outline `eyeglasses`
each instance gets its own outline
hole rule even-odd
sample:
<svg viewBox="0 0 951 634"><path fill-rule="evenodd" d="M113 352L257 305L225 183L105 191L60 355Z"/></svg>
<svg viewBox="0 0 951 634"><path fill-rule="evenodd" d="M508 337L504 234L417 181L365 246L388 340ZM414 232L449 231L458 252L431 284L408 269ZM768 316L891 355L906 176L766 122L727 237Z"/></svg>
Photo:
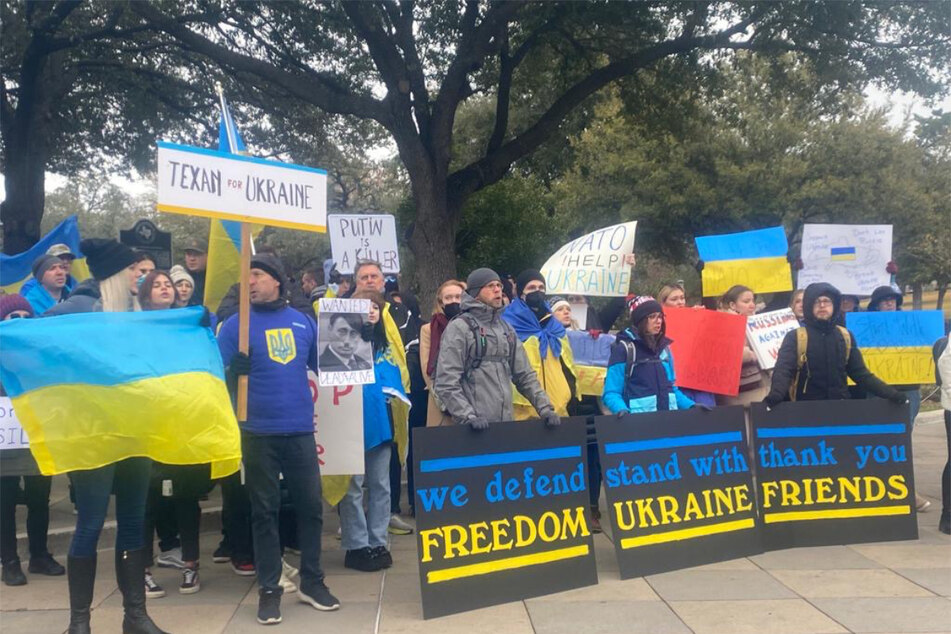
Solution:
<svg viewBox="0 0 951 634"><path fill-rule="evenodd" d="M833 301L831 299L825 298L820 298L815 301L815 305L820 306L831 306L833 305Z"/></svg>

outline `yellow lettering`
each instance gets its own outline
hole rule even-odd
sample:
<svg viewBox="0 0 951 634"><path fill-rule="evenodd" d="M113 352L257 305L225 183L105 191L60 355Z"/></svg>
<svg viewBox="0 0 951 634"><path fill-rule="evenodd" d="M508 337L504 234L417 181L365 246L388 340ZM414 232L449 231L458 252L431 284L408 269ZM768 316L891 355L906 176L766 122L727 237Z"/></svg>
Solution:
<svg viewBox="0 0 951 634"><path fill-rule="evenodd" d="M620 530L625 531L633 529L636 524L634 517L633 504L629 499L623 502L615 502L614 504L617 522ZM625 513L622 512L626 506L627 512L627 520L625 517Z"/></svg>
<svg viewBox="0 0 951 634"><path fill-rule="evenodd" d="M563 520L561 538L563 540L580 535L584 537L588 536L590 532L587 525L586 516L584 512L584 507L577 507L574 511L574 515L573 519L571 509L564 509L563 514Z"/></svg>
<svg viewBox="0 0 951 634"><path fill-rule="evenodd" d="M685 508L683 519L688 522L691 519L702 519L704 517L695 494L693 492L689 492L686 499ZM692 518L691 515L696 516Z"/></svg>
<svg viewBox="0 0 951 634"><path fill-rule="evenodd" d="M420 530L420 536L422 541L423 551L423 556L420 562L428 562L432 560L431 551L431 547L437 547L439 544L437 536L441 534L441 529L437 529Z"/></svg>
<svg viewBox="0 0 951 634"><path fill-rule="evenodd" d="M816 503L827 503L836 502L837 498L833 495L829 495L833 486L833 482L832 478L822 478L815 480L817 491Z"/></svg>
<svg viewBox="0 0 951 634"><path fill-rule="evenodd" d="M737 512L742 512L752 510L752 503L749 499L749 488L745 484L734 487L733 490L736 502L736 506L735 507Z"/></svg>
<svg viewBox="0 0 951 634"><path fill-rule="evenodd" d="M491 524L493 537L492 546L492 550L507 550L513 548L513 543L511 539L503 543L501 539L508 536L508 528L511 522L507 519L496 520L492 521Z"/></svg>
<svg viewBox="0 0 951 634"><path fill-rule="evenodd" d="M660 506L661 520L661 524L676 523L680 523L681 519L677 513L679 505L675 497L669 496L659 496L657 500Z"/></svg>
<svg viewBox="0 0 951 634"><path fill-rule="evenodd" d="M902 475L893 475L888 478L888 484L895 492L889 492L888 495L889 499L895 500L899 499L903 499L907 497L909 492L908 488L905 482L905 477Z"/></svg>
<svg viewBox="0 0 951 634"><path fill-rule="evenodd" d="M459 556L467 556L469 552L465 545L467 540L467 532L462 526L456 525L448 525L443 528L445 543L445 559L452 559L457 555L452 552L457 550Z"/></svg>
<svg viewBox="0 0 951 634"><path fill-rule="evenodd" d="M648 526L647 518L649 515L650 521L649 527L657 526L659 523L655 514L650 505L654 502L654 498L636 499L641 527Z"/></svg>
<svg viewBox="0 0 951 634"><path fill-rule="evenodd" d="M770 508L772 504L772 498L774 498L778 492L779 484L773 480L768 482L762 482L761 486L763 503L764 508Z"/></svg>
<svg viewBox="0 0 951 634"><path fill-rule="evenodd" d="M782 499L781 506L798 506L802 504L799 498L799 496L801 489L798 483L791 481L783 480L779 482L782 492Z"/></svg>
<svg viewBox="0 0 951 634"><path fill-rule="evenodd" d="M549 510L541 516L538 523L538 534L544 542L553 542L559 538L559 521L557 515ZM546 529L548 519L550 521L552 530L549 533Z"/></svg>
<svg viewBox="0 0 951 634"><path fill-rule="evenodd" d="M880 478L872 476L866 476L862 478L865 482L866 488L866 502L876 502L881 500L885 497L886 491L884 484ZM877 489L874 494L873 489Z"/></svg>
<svg viewBox="0 0 951 634"><path fill-rule="evenodd" d="M734 512L733 501L728 492L721 489L713 489L713 495L716 502L717 508L716 516L719 517L723 515L723 508L725 505L730 515Z"/></svg>
<svg viewBox="0 0 951 634"><path fill-rule="evenodd" d="M483 554L491 552L492 548L491 544L487 540L486 532L488 529L488 525L485 521L469 525L471 540L471 545L470 550L471 554ZM480 547L480 540L486 543Z"/></svg>
<svg viewBox="0 0 951 634"><path fill-rule="evenodd" d="M536 539L537 535L535 525L531 518L522 515L518 515L513 518L515 522L516 532L516 538L515 547L518 548L532 544ZM523 531L523 527L527 527L530 535L526 537Z"/></svg>

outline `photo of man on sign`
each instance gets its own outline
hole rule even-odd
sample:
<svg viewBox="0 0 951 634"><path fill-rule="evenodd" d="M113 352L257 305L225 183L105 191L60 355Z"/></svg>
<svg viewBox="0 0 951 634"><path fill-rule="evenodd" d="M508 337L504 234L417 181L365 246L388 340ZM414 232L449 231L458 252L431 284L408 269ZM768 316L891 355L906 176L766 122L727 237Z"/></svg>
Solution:
<svg viewBox="0 0 951 634"><path fill-rule="evenodd" d="M353 385L373 382L372 348L369 333L364 338L364 332L369 329L369 300L333 299L320 299L318 347L319 382L321 386L330 385Z"/></svg>

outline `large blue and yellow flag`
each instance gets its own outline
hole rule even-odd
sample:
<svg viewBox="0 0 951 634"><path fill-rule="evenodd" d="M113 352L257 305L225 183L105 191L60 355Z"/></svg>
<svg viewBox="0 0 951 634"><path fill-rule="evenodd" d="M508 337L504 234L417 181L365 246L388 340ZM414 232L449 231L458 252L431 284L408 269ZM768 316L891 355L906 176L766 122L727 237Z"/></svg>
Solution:
<svg viewBox="0 0 951 634"><path fill-rule="evenodd" d="M884 382L894 385L924 384L933 383L935 376L932 346L944 333L944 316L941 310L921 311L860 312L846 314L846 326L852 333L869 370Z"/></svg>
<svg viewBox="0 0 951 634"><path fill-rule="evenodd" d="M36 258L46 253L49 248L56 244L66 244L77 257L72 266L71 273L76 280L81 281L89 277L89 273L84 257L79 249L80 237L76 215L66 218L45 235L32 247L27 251L14 255L0 254L0 288L6 293L14 293L19 292L21 286L32 277L32 265Z"/></svg>
<svg viewBox="0 0 951 634"><path fill-rule="evenodd" d="M713 297L721 295L735 285L745 285L757 293L767 293L793 290L791 269L787 259L788 243L783 226L730 234L695 237L700 259L705 263L702 272L703 297Z"/></svg>
<svg viewBox="0 0 951 634"><path fill-rule="evenodd" d="M30 448L42 473L48 475L100 467L129 457L142 456L167 464L212 464L212 477L221 477L238 470L241 455L239 431L225 383L223 365L218 347L210 329L201 326L203 307L172 310L122 313L88 313L0 322L3 353L0 357L0 379L30 440Z"/></svg>
<svg viewBox="0 0 951 634"><path fill-rule="evenodd" d="M216 311L221 301L233 284L237 283L240 277L241 231L239 222L216 219L211 219L208 247L208 255L203 303L212 311ZM219 151L235 154L247 154L246 147L234 123L230 110L223 94L220 97L221 116L219 128ZM261 231L262 225L251 225L251 234L255 236Z"/></svg>

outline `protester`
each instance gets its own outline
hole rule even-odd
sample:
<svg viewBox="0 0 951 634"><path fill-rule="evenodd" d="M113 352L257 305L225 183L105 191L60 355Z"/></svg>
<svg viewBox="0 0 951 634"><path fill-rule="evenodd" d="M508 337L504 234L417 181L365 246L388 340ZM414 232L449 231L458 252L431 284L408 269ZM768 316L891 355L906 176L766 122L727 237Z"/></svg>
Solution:
<svg viewBox="0 0 951 634"><path fill-rule="evenodd" d="M68 295L78 284L77 280L71 273L73 263L76 257L68 245L61 243L57 243L47 249L46 255L58 257L62 262L66 268L66 283L64 287L64 295ZM25 297L39 282L36 277L31 277L19 288L19 293Z"/></svg>
<svg viewBox="0 0 951 634"><path fill-rule="evenodd" d="M67 288L68 266L58 257L51 255L45 254L40 256L33 262L32 268L33 278L38 282L23 296L31 305L36 316L43 314L55 305L65 300L69 292Z"/></svg>
<svg viewBox="0 0 951 634"><path fill-rule="evenodd" d="M41 475L35 461L27 450L14 449L0 452L0 489L0 563L2 567L2 582L9 586L21 586L28 582L23 572L17 550L16 525L16 507L21 497L27 508L26 526L30 558L28 569L31 574L57 576L65 574L65 568L55 560L47 548L47 538L50 514L49 505L52 477ZM22 295L14 293L0 296L0 320L5 321L34 317L33 307ZM14 457L6 454L18 453L14 464ZM0 385L0 395L6 394ZM20 488L21 480L23 484L22 492Z"/></svg>
<svg viewBox="0 0 951 634"><path fill-rule="evenodd" d="M947 442L948 456L941 478L942 500L942 509L939 521L939 531L951 535L951 349L948 345L948 337L945 336L934 345L933 351L936 367L936 382L941 391L940 401L943 411Z"/></svg>
<svg viewBox="0 0 951 634"><path fill-rule="evenodd" d="M435 385L436 395L457 424L466 424L477 430L487 429L490 423L514 419L512 383L550 427L560 425L560 419L543 389L513 328L499 316L502 306L502 283L497 273L485 267L471 272L467 280L467 289L462 299L460 315L449 323L442 335L436 369Z"/></svg>
<svg viewBox="0 0 951 634"><path fill-rule="evenodd" d="M328 287L320 282L320 273L315 268L307 268L301 274L301 279L300 283L301 289L304 295L310 302L314 302L325 296Z"/></svg>
<svg viewBox="0 0 951 634"><path fill-rule="evenodd" d="M174 285L176 293L175 307L185 307L199 304L193 302L194 296L194 290L195 286L193 278L182 265L174 265L169 272L170 277Z"/></svg>
<svg viewBox="0 0 951 634"><path fill-rule="evenodd" d="M458 280L450 279L443 283L437 290L430 322L422 326L420 332L420 353L421 361L426 364L424 378L428 393L427 426L449 425L453 421L436 396L434 385L439 352L442 337L448 324L461 310L461 301L466 285Z"/></svg>
<svg viewBox="0 0 951 634"><path fill-rule="evenodd" d="M137 256L136 269L138 277L139 285L143 282L145 277L150 273L156 269L156 263L153 256L146 252L138 251Z"/></svg>
<svg viewBox="0 0 951 634"><path fill-rule="evenodd" d="M208 254L208 246L207 241L199 239L193 239L187 245L184 250L184 258L185 268L193 279L194 287L195 304L204 304L204 295ZM218 320L223 320L220 314Z"/></svg>
<svg viewBox="0 0 951 634"><path fill-rule="evenodd" d="M859 297L855 295L845 294L842 297L840 310L843 315L852 312L861 312L861 301Z"/></svg>
<svg viewBox="0 0 951 634"><path fill-rule="evenodd" d="M502 319L511 324L519 338L531 366L558 416L567 416L567 408L570 401L578 400L576 376L571 349L564 326L554 319L546 301L546 283L543 275L538 270L525 270L517 276L517 289L518 295L502 313ZM525 420L537 417L530 402L519 394L514 394L514 420Z"/></svg>
<svg viewBox="0 0 951 634"><path fill-rule="evenodd" d="M280 602L283 589L280 583L283 568L279 536L280 478L284 480L297 513L301 555L299 599L319 610L336 610L341 605L326 586L320 564L322 527L323 523L319 466L313 430L313 406L306 368L317 371L316 326L312 319L287 305L287 286L281 261L271 253L260 253L252 257L248 289L251 305L249 350L247 354L238 351L238 316L232 316L222 324L219 333L219 347L233 385L241 375L248 376L247 420L239 421L242 432L242 451L247 488L251 502L255 565L259 587L258 623L273 624L281 622Z"/></svg>
<svg viewBox="0 0 951 634"><path fill-rule="evenodd" d="M111 494L115 493L115 514L117 525L115 544L115 562L117 583L123 596L123 631L150 634L162 633L147 614L143 581L146 564L146 550L144 546L144 518L151 462L147 457L132 457L91 470L74 471L71 475L76 497L77 521L67 562L70 602L70 634L88 633L90 614L97 564L97 545L104 522ZM136 255L129 247L111 239L86 239L80 245L92 274L99 282L100 297L93 309L108 312L124 312L140 309L132 291L137 284Z"/></svg>
<svg viewBox="0 0 951 634"><path fill-rule="evenodd" d="M663 286L658 293L657 301L661 304L662 308L683 308L687 306L687 301L686 292L683 286L678 283L671 283ZM702 405L712 407L716 406L716 395L711 393L687 388L680 388L683 394L695 402ZM693 307L699 310L703 309L703 305L698 305Z"/></svg>
<svg viewBox="0 0 951 634"><path fill-rule="evenodd" d="M572 316L571 305L566 298L559 296L550 297L551 313L555 320L563 326L567 330L580 330L579 324Z"/></svg>
<svg viewBox="0 0 951 634"><path fill-rule="evenodd" d="M767 373L761 369L756 356L748 341L744 341L739 384L739 394L735 396L717 395L717 404L722 406L737 405L746 405L763 400L769 391L769 379ZM720 309L727 312L748 317L756 314L756 300L754 292L746 286L736 285L727 290L719 300Z"/></svg>
<svg viewBox="0 0 951 634"><path fill-rule="evenodd" d="M804 289L797 289L792 294L789 301L789 307L799 322L800 326L804 326L806 320L804 316L803 299Z"/></svg>
<svg viewBox="0 0 951 634"><path fill-rule="evenodd" d="M639 296L632 300L630 326L618 334L616 342L612 345L604 387L603 401L612 413L622 415L633 413L687 409L696 406L695 402L683 394L675 384L673 361L669 347L672 341L666 337L666 327L662 306L651 296Z"/></svg>

